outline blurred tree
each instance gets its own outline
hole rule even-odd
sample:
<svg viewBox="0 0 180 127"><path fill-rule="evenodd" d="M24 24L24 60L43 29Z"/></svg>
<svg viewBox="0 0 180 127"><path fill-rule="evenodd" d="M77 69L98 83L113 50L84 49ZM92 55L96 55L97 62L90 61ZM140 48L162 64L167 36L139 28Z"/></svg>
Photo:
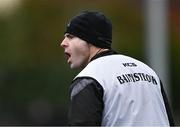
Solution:
<svg viewBox="0 0 180 127"><path fill-rule="evenodd" d="M143 14L141 0L136 1L126 0L119 1L115 0L107 1L108 0L88 1L78 0L74 1L66 0L67 1L59 0L22 0L21 7L11 15L4 17L0 15L0 84L0 125L65 125L67 119L66 117L68 105L68 93L69 85L74 76L80 71L78 70L70 70L64 57L63 50L59 45L64 36L63 34L65 27L68 22L70 17L82 10L91 9L102 11L111 18L113 25L113 48L123 54L127 54L142 60L144 60L143 47ZM176 44L173 43L177 54L180 54ZM179 69L176 64L173 69ZM172 84L176 84L175 80Z"/></svg>

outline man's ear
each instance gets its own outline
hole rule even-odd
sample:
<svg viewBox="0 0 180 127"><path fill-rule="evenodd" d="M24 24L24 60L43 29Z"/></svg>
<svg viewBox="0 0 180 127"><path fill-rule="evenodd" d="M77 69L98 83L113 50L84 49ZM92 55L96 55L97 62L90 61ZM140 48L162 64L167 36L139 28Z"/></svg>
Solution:
<svg viewBox="0 0 180 127"><path fill-rule="evenodd" d="M87 42L88 46L91 47L92 47L92 44Z"/></svg>
<svg viewBox="0 0 180 127"><path fill-rule="evenodd" d="M90 43L88 43L89 49L94 49L96 47Z"/></svg>
<svg viewBox="0 0 180 127"><path fill-rule="evenodd" d="M88 43L89 47L95 49L99 49L99 48L90 43Z"/></svg>

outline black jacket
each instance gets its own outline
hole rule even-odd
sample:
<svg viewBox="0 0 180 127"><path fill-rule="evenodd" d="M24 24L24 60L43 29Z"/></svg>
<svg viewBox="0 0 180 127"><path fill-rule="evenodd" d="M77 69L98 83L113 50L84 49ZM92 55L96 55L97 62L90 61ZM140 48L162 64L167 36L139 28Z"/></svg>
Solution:
<svg viewBox="0 0 180 127"><path fill-rule="evenodd" d="M104 92L102 87L95 79L88 77L84 77L82 78L78 78L73 81L70 88L70 99L71 97L68 115L68 125L76 126L80 126L80 125L84 126L88 125L89 126L99 126L101 125L103 109L104 108L103 97L103 92ZM169 121L171 126L174 126L174 123L172 115L170 111L169 105L167 99L167 98L163 89L163 87L160 88L162 88L161 90L165 104L168 115ZM102 57L108 55L116 54L116 52L110 50L98 54L91 59L91 61L100 57ZM162 87L162 82L161 85Z"/></svg>

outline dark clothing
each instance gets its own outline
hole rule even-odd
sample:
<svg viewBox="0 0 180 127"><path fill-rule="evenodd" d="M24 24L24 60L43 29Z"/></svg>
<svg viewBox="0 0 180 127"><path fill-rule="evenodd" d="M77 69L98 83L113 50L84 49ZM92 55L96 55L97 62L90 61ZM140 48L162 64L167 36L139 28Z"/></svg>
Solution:
<svg viewBox="0 0 180 127"><path fill-rule="evenodd" d="M71 86L70 89L70 94L71 98L68 116L68 123L69 125L78 126L82 125L85 126L85 125L92 126L92 125L96 126L100 126L102 121L103 109L104 109L103 94L104 91L101 85L94 79L90 77L80 77L82 78L77 78L73 81ZM174 123L173 119L165 93L163 89L163 87L160 88L162 88L161 90L166 108L169 121L170 125L174 127ZM91 59L91 61L92 61L99 58L104 56L116 54L116 52L110 50L98 54ZM162 82L161 85L162 87Z"/></svg>
<svg viewBox="0 0 180 127"><path fill-rule="evenodd" d="M77 82L83 86L84 85L85 85L83 89L84 90L78 91L78 93L72 96L71 105L69 111L69 124L72 125L86 125L90 126L94 125L96 126L101 125L102 116L103 108L104 107L102 97L103 99L103 90L99 83L94 80L90 78L80 78L76 80L75 80L72 85L74 86L74 91L76 88L75 89Z"/></svg>

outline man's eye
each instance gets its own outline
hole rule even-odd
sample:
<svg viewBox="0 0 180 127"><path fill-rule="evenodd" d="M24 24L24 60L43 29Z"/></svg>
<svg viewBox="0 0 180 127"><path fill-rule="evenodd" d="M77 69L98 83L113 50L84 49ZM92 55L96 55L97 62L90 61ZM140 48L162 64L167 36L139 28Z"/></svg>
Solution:
<svg viewBox="0 0 180 127"><path fill-rule="evenodd" d="M73 35L69 35L69 34L65 36L69 39L73 39L75 37Z"/></svg>

